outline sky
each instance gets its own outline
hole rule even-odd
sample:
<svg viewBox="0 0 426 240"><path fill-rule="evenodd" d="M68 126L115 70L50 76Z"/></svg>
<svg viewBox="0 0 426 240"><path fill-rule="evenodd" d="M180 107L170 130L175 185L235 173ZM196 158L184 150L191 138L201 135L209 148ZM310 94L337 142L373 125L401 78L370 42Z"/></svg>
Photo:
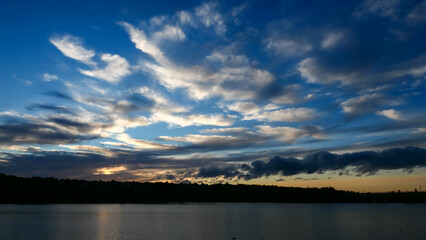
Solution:
<svg viewBox="0 0 426 240"><path fill-rule="evenodd" d="M327 187L364 192L369 191L413 190L426 182L426 1L373 0L357 1L102 1L13 1L5 0L0 11L0 172L25 177L35 176L95 180L112 180L131 181L254 184L306 187Z"/></svg>

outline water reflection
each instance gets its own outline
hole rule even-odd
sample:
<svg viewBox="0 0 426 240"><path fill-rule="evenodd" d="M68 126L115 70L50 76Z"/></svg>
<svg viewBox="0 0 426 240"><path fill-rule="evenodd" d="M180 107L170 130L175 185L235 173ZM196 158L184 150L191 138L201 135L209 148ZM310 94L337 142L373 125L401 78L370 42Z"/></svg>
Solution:
<svg viewBox="0 0 426 240"><path fill-rule="evenodd" d="M210 204L123 204L63 205L0 205L0 239L47 239L63 240L74 239L94 239L98 240L111 239L204 239L208 240L227 239L325 239L426 239L426 231L423 226L426 221L426 204L416 204L300 204L214 203Z"/></svg>

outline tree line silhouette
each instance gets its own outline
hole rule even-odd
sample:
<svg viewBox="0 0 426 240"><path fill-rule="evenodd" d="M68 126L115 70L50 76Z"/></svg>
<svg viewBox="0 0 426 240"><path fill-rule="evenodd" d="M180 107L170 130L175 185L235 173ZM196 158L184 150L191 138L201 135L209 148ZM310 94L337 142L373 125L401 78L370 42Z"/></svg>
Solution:
<svg viewBox="0 0 426 240"><path fill-rule="evenodd" d="M377 193L364 193L336 190L332 187L316 188L283 187L259 185L231 184L217 184L209 185L205 184L143 183L138 182L96 181L77 180L35 177L29 178L0 174L0 203L38 204L51 203L156 203L179 202L267 202L290 203L426 203L426 192L399 192Z"/></svg>

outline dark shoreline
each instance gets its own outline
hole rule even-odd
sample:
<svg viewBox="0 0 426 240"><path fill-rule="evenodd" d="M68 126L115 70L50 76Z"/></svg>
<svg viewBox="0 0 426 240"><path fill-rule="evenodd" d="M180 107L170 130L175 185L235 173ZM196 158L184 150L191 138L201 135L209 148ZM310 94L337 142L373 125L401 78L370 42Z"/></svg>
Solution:
<svg viewBox="0 0 426 240"><path fill-rule="evenodd" d="M351 191L336 190L331 187L319 188L280 187L276 186L217 184L212 185L198 184L147 183L133 182L103 181L92 181L34 177L30 178L25 178L8 175L0 174L0 204L61 204L68 203L72 204L83 203L183 203L245 202L284 203L426 203L426 192L399 192L377 193L359 193Z"/></svg>

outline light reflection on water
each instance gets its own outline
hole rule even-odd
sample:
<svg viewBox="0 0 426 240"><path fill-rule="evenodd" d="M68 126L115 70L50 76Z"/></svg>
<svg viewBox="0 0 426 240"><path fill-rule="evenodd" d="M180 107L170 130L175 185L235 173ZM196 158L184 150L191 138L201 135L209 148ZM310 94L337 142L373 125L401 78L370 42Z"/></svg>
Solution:
<svg viewBox="0 0 426 240"><path fill-rule="evenodd" d="M426 204L420 204L279 204L257 203L210 203L208 204L108 204L76 205L72 204L44 205L0 205L0 240L19 239L41 239L45 240L54 239L62 240L73 239L94 239L98 240L119 239L184 239L193 240L241 239L291 239L426 239Z"/></svg>

